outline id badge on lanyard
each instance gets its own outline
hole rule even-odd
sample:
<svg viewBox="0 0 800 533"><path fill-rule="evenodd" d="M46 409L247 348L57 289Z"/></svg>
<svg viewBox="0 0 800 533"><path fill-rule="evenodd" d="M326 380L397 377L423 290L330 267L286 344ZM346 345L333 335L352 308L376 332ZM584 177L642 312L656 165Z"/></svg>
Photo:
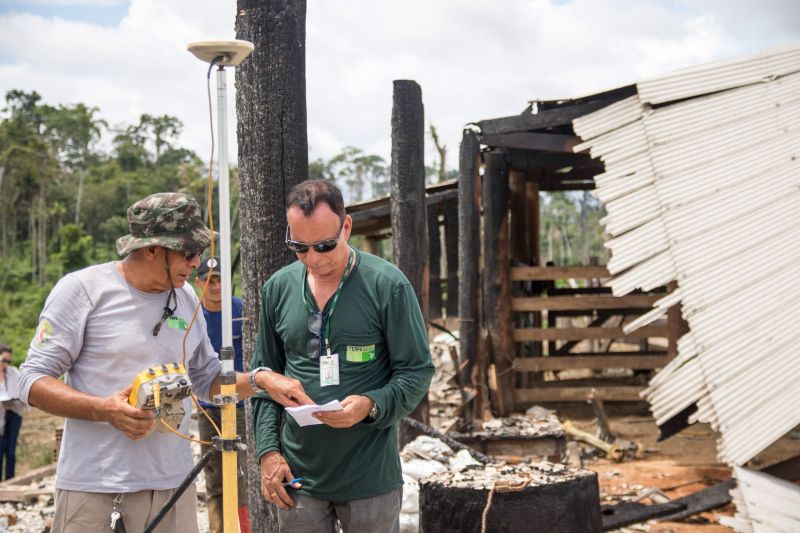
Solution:
<svg viewBox="0 0 800 533"><path fill-rule="evenodd" d="M328 345L325 356L320 357L320 387L339 385L339 362L338 353L331 353Z"/></svg>
<svg viewBox="0 0 800 533"><path fill-rule="evenodd" d="M345 281L349 275L355 259L355 251L351 249L346 267L332 300L326 322L323 315L320 334L324 333L325 337L326 355L319 357L320 371L320 387L340 385L340 380L339 357L337 353L331 353L329 341L329 325ZM314 309L308 299L305 291L306 283L304 282L302 286L302 292L303 300L308 310L313 313Z"/></svg>

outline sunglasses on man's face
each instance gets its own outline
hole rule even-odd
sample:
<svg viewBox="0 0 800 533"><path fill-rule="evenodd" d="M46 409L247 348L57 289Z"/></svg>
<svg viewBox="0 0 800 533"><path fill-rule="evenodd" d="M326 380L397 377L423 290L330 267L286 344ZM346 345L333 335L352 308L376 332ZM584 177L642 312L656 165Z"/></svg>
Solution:
<svg viewBox="0 0 800 533"><path fill-rule="evenodd" d="M186 262L192 262L196 257L201 256L204 250L173 250L183 256ZM165 247L161 247L165 249L165 253L171 249ZM157 247L152 247L149 249L153 250Z"/></svg>
<svg viewBox="0 0 800 533"><path fill-rule="evenodd" d="M204 250L178 250L178 253L182 254L185 261L190 262L194 260L197 257L201 256Z"/></svg>
<svg viewBox="0 0 800 533"><path fill-rule="evenodd" d="M289 227L287 224L285 241L287 246L292 252L302 254L307 253L311 247L318 253L327 253L336 248L343 226L343 221L340 226L338 234L335 238L320 241L312 243L307 243L296 241L290 239Z"/></svg>

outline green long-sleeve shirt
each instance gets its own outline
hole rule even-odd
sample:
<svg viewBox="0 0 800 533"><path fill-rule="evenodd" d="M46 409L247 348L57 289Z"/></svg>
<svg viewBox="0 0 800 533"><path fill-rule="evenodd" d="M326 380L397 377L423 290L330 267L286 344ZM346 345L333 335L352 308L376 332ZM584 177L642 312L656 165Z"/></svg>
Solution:
<svg viewBox="0 0 800 533"><path fill-rule="evenodd" d="M380 414L375 422L354 424L351 428L337 429L324 425L301 427L264 393L252 398L257 456L276 449L285 456L293 474L303 478L301 493L332 501L344 501L380 495L402 485L402 475L397 447L396 422L412 411L427 392L433 372L425 325L414 291L408 280L395 266L375 256L357 251L355 267L347 278L330 319L329 338L331 351L339 356L340 385L320 387L319 360L307 356L308 341L314 336L308 329L309 311L302 297L307 269L298 261L276 272L264 285L256 351L252 360L252 367L265 366L299 380L310 397L318 404L359 394L367 395L377 404ZM326 315L331 305L332 297L326 305Z"/></svg>

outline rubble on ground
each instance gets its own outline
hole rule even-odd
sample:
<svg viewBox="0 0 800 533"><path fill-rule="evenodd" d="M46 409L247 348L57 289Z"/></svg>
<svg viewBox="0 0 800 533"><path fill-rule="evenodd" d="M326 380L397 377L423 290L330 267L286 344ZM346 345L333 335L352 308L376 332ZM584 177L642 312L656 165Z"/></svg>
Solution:
<svg viewBox="0 0 800 533"><path fill-rule="evenodd" d="M14 486L14 493L18 490L22 494L18 495L24 501L14 502L6 502L0 503L0 533L35 533L49 531L55 509L52 494L55 476L52 475L26 485Z"/></svg>
<svg viewBox="0 0 800 533"><path fill-rule="evenodd" d="M478 428L470 432L471 436L490 438L495 437L563 437L564 433L559 420L555 412L540 406L533 406L527 410L525 414L514 414L501 418L494 418L478 423Z"/></svg>

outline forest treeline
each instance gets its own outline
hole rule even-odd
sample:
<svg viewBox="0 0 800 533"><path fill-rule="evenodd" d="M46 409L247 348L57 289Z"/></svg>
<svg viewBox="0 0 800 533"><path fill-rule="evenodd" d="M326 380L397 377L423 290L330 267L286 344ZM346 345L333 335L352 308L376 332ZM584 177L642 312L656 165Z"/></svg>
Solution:
<svg viewBox="0 0 800 533"><path fill-rule="evenodd" d="M142 114L137 124L109 125L103 118L99 109L85 104L49 105L35 92L12 90L5 95L5 104L0 115L0 342L13 346L15 362L23 360L45 298L58 278L81 267L116 259L115 240L127 232L126 210L133 202L154 192L175 191L190 193L205 206L208 166L196 153L178 144L183 125L177 117ZM599 223L603 208L588 194L576 193L542 194L542 257L559 265L585 264L593 255L605 263ZM336 181L342 188L349 203L389 194L389 163L383 158L350 146L329 160L317 159L309 162L309 177ZM425 170L429 183L457 177L457 171L447 171L444 161L448 149L440 145L435 129L430 126L429 135L440 163ZM238 249L238 228L235 209L239 202L235 168L232 172L233 248Z"/></svg>

